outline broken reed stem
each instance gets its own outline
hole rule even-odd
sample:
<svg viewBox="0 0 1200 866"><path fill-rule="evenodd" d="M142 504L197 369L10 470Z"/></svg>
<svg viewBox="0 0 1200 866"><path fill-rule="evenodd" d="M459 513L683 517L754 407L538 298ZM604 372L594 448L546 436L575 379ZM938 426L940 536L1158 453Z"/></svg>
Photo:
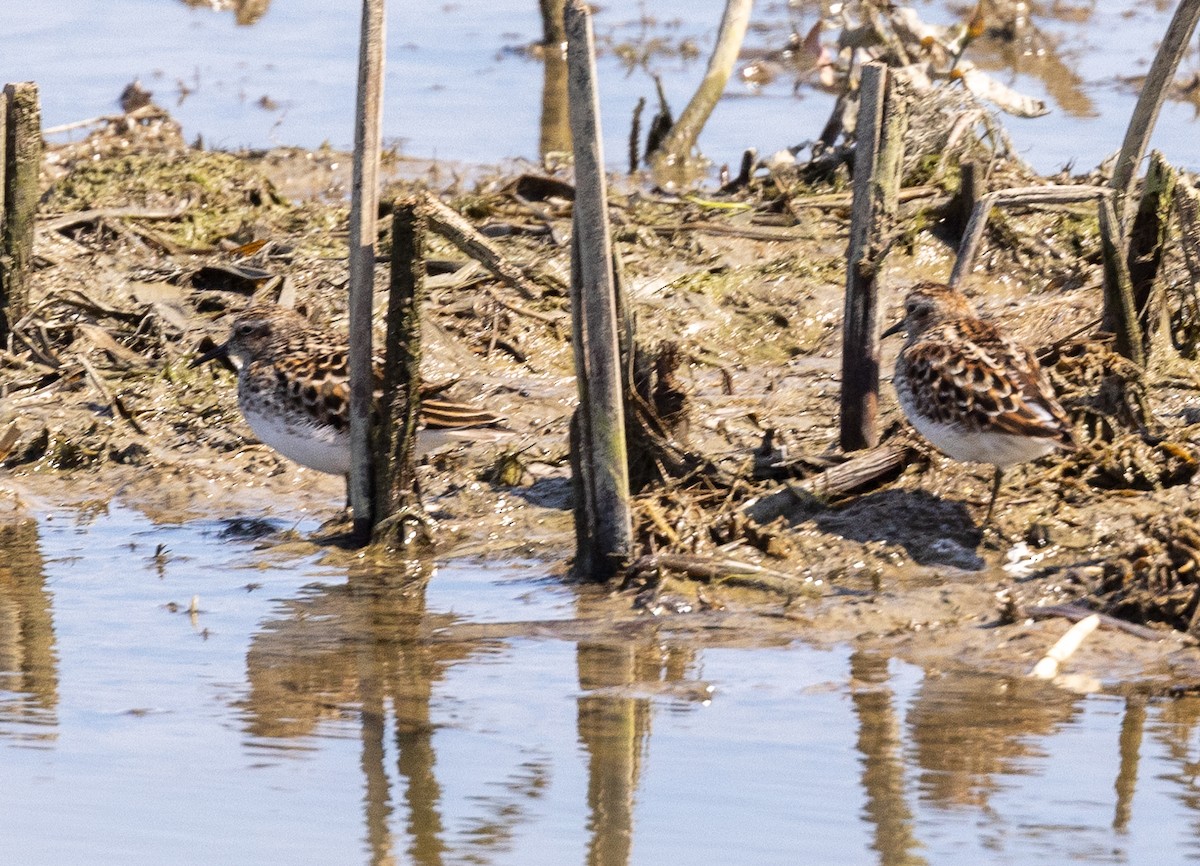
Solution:
<svg viewBox="0 0 1200 866"><path fill-rule="evenodd" d="M591 580L607 580L616 574L631 553L632 535L628 466L618 341L617 311L595 65L594 44L590 14L582 0L569 0L565 9L569 104L575 166L576 196L574 204L570 293L577 381L579 393L577 452L574 464L580 474L582 498L575 506L577 537L576 569Z"/></svg>
<svg viewBox="0 0 1200 866"><path fill-rule="evenodd" d="M379 426L376 435L373 515L375 522L373 542L398 550L408 550L415 543L429 544L433 539L416 531L426 525L416 483L416 461L420 403L421 322L420 314L425 294L425 262L424 251L427 223L421 197L413 197L395 203L392 224L392 243L382 395L379 408Z"/></svg>
<svg viewBox="0 0 1200 866"><path fill-rule="evenodd" d="M727 0L716 43L704 77L696 92L657 150L653 159L655 171L675 176L681 171L686 175L686 164L705 124L721 97L737 60L749 23L753 0Z"/></svg>
<svg viewBox="0 0 1200 866"><path fill-rule="evenodd" d="M1110 184L1115 196L1115 212L1119 215L1122 232L1127 231L1132 209L1129 195L1136 180L1137 168L1148 145L1168 89L1174 79L1179 64L1190 43L1200 17L1200 0L1181 0L1163 38L1144 82L1121 147Z"/></svg>
<svg viewBox="0 0 1200 866"><path fill-rule="evenodd" d="M29 307L29 285L42 150L42 136L38 87L32 82L5 85L4 92L3 122L0 126L0 163L3 167L3 191L0 195L0 318L0 345L6 345L14 323L22 317Z"/></svg>
<svg viewBox="0 0 1200 866"><path fill-rule="evenodd" d="M1151 152L1149 165L1136 213L1128 232L1129 240L1127 259L1134 308L1138 315L1144 352L1148 364L1158 349L1170 344L1169 315L1161 294L1154 291L1170 231L1170 223L1177 173L1166 161L1162 153L1156 150Z"/></svg>
<svg viewBox="0 0 1200 866"><path fill-rule="evenodd" d="M1104 306L1101 329L1115 334L1115 351L1140 366L1145 367L1145 356L1128 267L1122 243L1121 229L1115 213L1111 196L1106 196L1099 201L1099 222L1104 273Z"/></svg>
<svg viewBox="0 0 1200 866"><path fill-rule="evenodd" d="M351 211L349 225L349 355L351 469L348 488L354 519L354 537L361 542L367 541L371 533L371 482L372 478L371 415L374 387L372 351L372 312L381 138L385 21L385 0L363 0L356 112Z"/></svg>
<svg viewBox="0 0 1200 866"><path fill-rule="evenodd" d="M863 65L855 153L855 167L844 319L840 421L840 447L846 452L875 446L878 442L877 415L879 368L878 276L895 226L907 123L905 99L895 78L889 75L885 64L874 62Z"/></svg>

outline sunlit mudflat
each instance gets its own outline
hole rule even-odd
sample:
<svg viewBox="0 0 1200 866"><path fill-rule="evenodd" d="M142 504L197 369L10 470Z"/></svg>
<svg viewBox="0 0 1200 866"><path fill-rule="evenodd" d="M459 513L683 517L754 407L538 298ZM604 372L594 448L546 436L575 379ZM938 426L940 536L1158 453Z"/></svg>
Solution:
<svg viewBox="0 0 1200 866"><path fill-rule="evenodd" d="M686 629L686 614L657 620L551 579L538 565L457 563L438 568L425 587L392 575L320 564L318 556L247 537L286 526L205 521L156 527L134 511L116 507L89 515L58 511L8 536L0 578L0 850L11 863L228 863L781 864L1102 862L1160 864L1199 859L1195 700L1143 703L970 674L928 671L853 648L813 649L803 635L755 639L732 628Z"/></svg>

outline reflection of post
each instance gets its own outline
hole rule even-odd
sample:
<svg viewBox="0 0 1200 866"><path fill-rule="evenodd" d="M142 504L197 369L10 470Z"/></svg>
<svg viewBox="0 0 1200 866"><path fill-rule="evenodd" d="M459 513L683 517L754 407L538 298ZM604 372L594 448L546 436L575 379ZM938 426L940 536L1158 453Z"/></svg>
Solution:
<svg viewBox="0 0 1200 866"><path fill-rule="evenodd" d="M872 653L856 652L851 657L851 678L866 686L854 693L853 699L859 724L858 748L863 755L863 785L867 799L866 811L875 829L874 849L879 852L881 865L894 866L926 863L924 859L913 852L919 846L912 832L912 815L904 795L904 768L900 758L901 737L899 721L891 704L892 694L885 686L888 679L887 658Z"/></svg>
<svg viewBox="0 0 1200 866"><path fill-rule="evenodd" d="M0 567L0 672L0 690L22 696L17 701L0 701L0 724L7 720L28 720L32 714L40 724L55 722L53 714L58 702L58 686L55 645L50 599L45 590L43 566L39 547L36 521L16 514L5 514L0 519L0 548L6 552L5 562Z"/></svg>
<svg viewBox="0 0 1200 866"><path fill-rule="evenodd" d="M539 0L543 26L543 55L544 71L540 128L539 156L544 159L552 152L570 152L571 146L567 93L566 62L564 48L566 38L563 22L564 0Z"/></svg>
<svg viewBox="0 0 1200 866"><path fill-rule="evenodd" d="M1131 814L1132 802L1136 786L1140 747L1142 739L1146 715L1144 698L1134 696L1127 699L1119 740L1120 765L1115 784L1117 798L1112 828L1119 833L1127 832Z"/></svg>
<svg viewBox="0 0 1200 866"><path fill-rule="evenodd" d="M472 645L431 643L424 638L431 625L425 607L426 574L415 560L411 570L362 567L352 572L346 586L322 588L288 604L289 616L263 625L253 639L246 658L251 693L247 701L248 733L254 737L285 739L310 735L332 707L361 704L361 763L365 778L364 819L372 866L395 863L395 796L391 794L385 744L389 714L394 718L397 767L407 811L408 851L404 861L420 866L440 866L445 855L440 812L441 790L434 773L435 757L430 707L435 684L448 664L470 656Z"/></svg>
<svg viewBox="0 0 1200 866"><path fill-rule="evenodd" d="M379 675L384 663L378 657L380 650L378 643L363 647L363 654L371 653L376 656L360 669L361 723L362 755L361 764L365 779L364 807L371 866L391 866L395 862L392 852L393 847L389 821L393 810L390 801L388 773L386 773L384 740L386 727L386 716L381 679Z"/></svg>
<svg viewBox="0 0 1200 866"><path fill-rule="evenodd" d="M632 838L633 805L640 774L640 757L645 739L649 734L650 709L648 700L600 694L581 697L578 702L578 734L588 753L588 796L590 840L587 863L591 866L623 866L629 862ZM637 678L636 648L626 645L581 644L577 648L578 683L584 692L611 687L627 686Z"/></svg>
<svg viewBox="0 0 1200 866"><path fill-rule="evenodd" d="M420 625L425 612L425 594L429 573L404 574L397 580L393 572L372 571L352 574L352 591L365 602L367 617L360 654L360 679L363 699L364 729L374 722L367 701L378 690L380 736L379 773L384 779L382 742L383 706L390 697L395 718L398 773L404 785L404 796L408 809L409 856L417 866L440 866L445 849L440 808L441 790L434 772L436 756L432 742L433 730L430 707L434 681L441 673L432 645L420 639ZM385 780L381 804L367 803L369 837L373 809L390 814ZM372 862L391 863L391 858ZM370 781L371 770L364 765Z"/></svg>

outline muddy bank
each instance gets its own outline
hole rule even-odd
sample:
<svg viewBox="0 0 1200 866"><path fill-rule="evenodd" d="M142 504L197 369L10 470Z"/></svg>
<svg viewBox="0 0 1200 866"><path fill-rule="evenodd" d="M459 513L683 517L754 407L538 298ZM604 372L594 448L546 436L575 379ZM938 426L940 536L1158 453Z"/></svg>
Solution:
<svg viewBox="0 0 1200 866"><path fill-rule="evenodd" d="M1069 667L1107 687L1170 690L1200 682L1200 655L1166 624L1188 629L1196 608L1189 564L1197 450L1190 283L1181 250L1169 249L1162 279L1176 344L1184 346L1144 376L1128 368L1095 333L1102 274L1096 218L1085 209L1007 212L995 221L967 293L1016 337L1037 347L1087 444L1077 455L1022 466L1008 474L993 531L981 527L990 469L947 462L907 430L887 382L883 388L884 445L905 449L899 471L846 495L829 496L818 478L845 458L836 451L840 327L849 205L844 165L823 175L771 169L726 195L663 196L635 179L617 181L611 217L643 344L672 341L682 362L675 375L689 399L684 447L713 471L642 491L638 504L641 551L732 561L760 570L699 583L655 571L612 594L598 592L596 621L683 632L735 629L753 639L855 640L883 645L924 665L1024 673L1066 627L1062 620L1029 621L1028 610L1084 597L1165 628L1160 642L1102 630ZM115 497L164 523L199 517L320 516L331 523L311 540L283 531L263 539L308 550L337 539L343 482L296 467L254 440L237 412L234 376L221 368L188 368L204 338L223 338L229 316L257 297L300 306L318 323L344 330L346 208L339 191L346 155L290 149L240 154L192 150L162 118L49 151L43 177L32 303L0 368L5 485L35 511L52 503L96 508ZM425 505L438 522L441 557L539 557L561 572L573 549L566 428L575 397L565 293L570 225L569 175L475 172L469 181L448 182L444 168L394 159L389 193L430 188L525 273L526 285L502 281L440 236L431 241L424 377L454 399L476 401L506 416L518 434L512 444L462 447L429 455L421 470ZM959 163L978 154L964 149L938 161L914 160L906 178L905 227L883 275L889 317L912 281L946 278L952 264ZM990 152L994 186L1039 182L1019 161ZM884 371L900 346L885 344Z"/></svg>

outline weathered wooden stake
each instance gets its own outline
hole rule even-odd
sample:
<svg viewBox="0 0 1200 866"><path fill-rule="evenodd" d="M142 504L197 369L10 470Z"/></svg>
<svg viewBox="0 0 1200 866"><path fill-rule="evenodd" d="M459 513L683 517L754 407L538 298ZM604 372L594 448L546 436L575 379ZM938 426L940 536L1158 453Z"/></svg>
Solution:
<svg viewBox="0 0 1200 866"><path fill-rule="evenodd" d="M1110 187L1116 196L1115 212L1119 217L1123 235L1128 232L1133 205L1129 197L1137 176L1137 169L1151 137L1167 91L1174 78L1181 59L1188 48L1200 17L1200 0L1181 0L1169 25L1144 82L1113 171Z"/></svg>
<svg viewBox="0 0 1200 866"><path fill-rule="evenodd" d="M1133 304L1139 318L1143 347L1148 363L1157 350L1169 344L1169 314L1161 292L1154 291L1170 230L1170 224L1177 174L1160 151L1152 151L1139 205L1129 230L1129 246L1127 260L1132 289Z"/></svg>
<svg viewBox="0 0 1200 866"><path fill-rule="evenodd" d="M421 313L425 291L424 283L425 271L424 248L427 225L422 199L415 197L396 202L393 215L391 266L385 360L375 450L376 457L372 514L375 520L374 541L398 550L408 550L416 544L427 544L433 540L421 531L427 526L416 486L416 451L420 405Z"/></svg>
<svg viewBox="0 0 1200 866"><path fill-rule="evenodd" d="M565 9L569 106L575 165L576 192L572 239L571 305L578 391L576 467L583 501L575 504L577 536L576 568L580 574L595 581L611 578L631 552L632 538L627 455L617 329L617 315L595 63L593 32L589 12L582 0L569 0Z"/></svg>
<svg viewBox="0 0 1200 866"><path fill-rule="evenodd" d="M878 443L877 410L879 379L879 324L876 280L895 226L907 123L904 100L884 63L874 62L863 65L856 136L855 165L843 337L840 443L843 450L851 451L874 446Z"/></svg>
<svg viewBox="0 0 1200 866"><path fill-rule="evenodd" d="M351 470L349 483L355 538L365 542L371 535L371 484L372 476L371 415L374 387L372 355L372 311L378 202L378 181L381 134L385 20L385 0L363 0L357 97L351 209L349 228L349 345Z"/></svg>
<svg viewBox="0 0 1200 866"><path fill-rule="evenodd" d="M38 182L42 153L42 136L38 88L34 82L7 84L4 89L4 122L2 132L3 143L0 147L0 163L3 167L3 192L0 196L2 237L0 253L0 346L7 343L11 327L28 309L29 279L36 211L38 199Z"/></svg>

